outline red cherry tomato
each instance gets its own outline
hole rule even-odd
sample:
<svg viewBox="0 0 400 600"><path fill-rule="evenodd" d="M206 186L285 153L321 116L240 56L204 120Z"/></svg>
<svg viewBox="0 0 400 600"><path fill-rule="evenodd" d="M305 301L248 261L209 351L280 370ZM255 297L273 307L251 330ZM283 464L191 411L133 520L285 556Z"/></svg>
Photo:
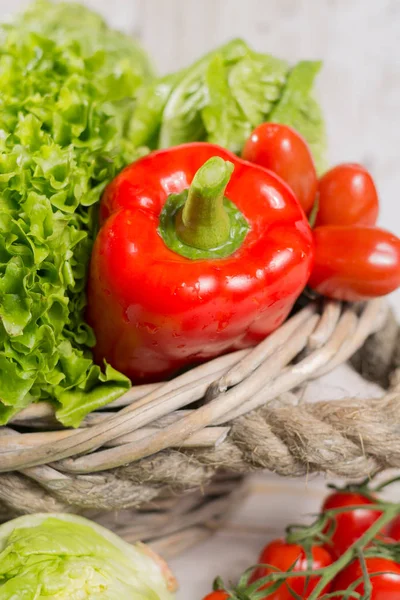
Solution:
<svg viewBox="0 0 400 600"><path fill-rule="evenodd" d="M306 214L310 212L316 199L317 187L317 176L312 156L305 140L293 129L284 125L273 123L263 123L254 130L244 147L242 155L244 159L257 164L272 171L284 180L294 192Z"/></svg>
<svg viewBox="0 0 400 600"><path fill-rule="evenodd" d="M400 285L400 239L385 230L373 227L322 226L314 229L315 253L314 265L308 285L314 290L328 297L348 301L358 301L386 295L397 289Z"/></svg>
<svg viewBox="0 0 400 600"><path fill-rule="evenodd" d="M323 512L334 509L361 505L365 505L365 509L356 509L337 514L333 519L335 526L334 532L332 538L333 548L332 552L337 556L341 555L370 528L375 521L379 519L382 514L380 511L373 510L369 507L375 502L360 493L336 491L327 497L322 508Z"/></svg>
<svg viewBox="0 0 400 600"><path fill-rule="evenodd" d="M375 557L377 558L366 558L366 565L367 571L370 577L372 592L368 600L399 600L400 596L400 564L388 559ZM333 591L347 591L352 584L363 578L362 568L360 562L356 560L343 570L336 578L333 585ZM362 594L366 591L362 580L359 585L353 590ZM342 600L342 595L338 595L334 600Z"/></svg>
<svg viewBox="0 0 400 600"><path fill-rule="evenodd" d="M319 569L329 566L333 561L331 554L328 550L320 546L313 546L311 550L312 558L311 564L308 563L306 553L301 545L287 543L283 540L278 539L273 541L264 548L259 558L259 563L271 565L276 568L260 567L256 569L251 578L252 583L268 575L273 572L293 570L300 573L309 569ZM304 575L296 577L289 578L274 592L267 598L270 600L292 600L293 596L290 591L294 591L304 599L308 598L320 580L320 576L312 576L307 579ZM321 594L320 598L332 588L329 584ZM272 584L266 584L259 589L268 589Z"/></svg>
<svg viewBox="0 0 400 600"><path fill-rule="evenodd" d="M397 542L400 542L400 516L399 516L393 520L388 529L388 534L391 538Z"/></svg>
<svg viewBox="0 0 400 600"><path fill-rule="evenodd" d="M373 180L369 172L362 165L348 163L339 165L330 170L320 179L318 187L319 196L318 211L316 221L316 226L327 225L375 225L379 211L379 201L377 191Z"/></svg>
<svg viewBox="0 0 400 600"><path fill-rule="evenodd" d="M226 600L230 597L228 593L224 591L220 590L212 592L206 596L205 596L203 600Z"/></svg>

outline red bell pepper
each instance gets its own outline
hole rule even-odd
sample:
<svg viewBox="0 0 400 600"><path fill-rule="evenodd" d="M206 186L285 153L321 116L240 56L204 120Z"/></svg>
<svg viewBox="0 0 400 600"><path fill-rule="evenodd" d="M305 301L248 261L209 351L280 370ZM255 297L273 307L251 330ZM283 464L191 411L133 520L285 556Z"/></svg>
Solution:
<svg viewBox="0 0 400 600"><path fill-rule="evenodd" d="M231 350L248 347L262 340L285 320L309 278L313 254L312 234L304 213L291 190L271 172L242 160L220 147L205 143L193 143L154 152L126 167L107 188L102 199L100 213L101 229L94 245L88 287L88 320L96 334L95 358L99 362L104 359L135 381L153 381L168 377L186 365L200 362Z"/></svg>

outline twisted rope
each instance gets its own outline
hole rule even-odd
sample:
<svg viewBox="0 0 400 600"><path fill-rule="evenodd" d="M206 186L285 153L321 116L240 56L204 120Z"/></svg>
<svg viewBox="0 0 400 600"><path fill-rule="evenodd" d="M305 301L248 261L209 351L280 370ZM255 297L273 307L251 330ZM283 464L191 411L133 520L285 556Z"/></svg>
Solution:
<svg viewBox="0 0 400 600"><path fill-rule="evenodd" d="M4 441L0 456L0 519L8 510L11 515L28 512L110 510L144 506L187 491L202 489L226 473L241 475L264 468L284 476L300 476L314 472L323 472L349 479L369 476L379 469L400 467L400 390L395 388L380 399L346 399L333 402L293 405L294 394L287 391L347 358L375 328L370 321L378 322L379 306L371 304L359 317L350 309L327 304L320 317L311 306L250 353L242 352L219 359L182 376L160 388L154 387L133 391L134 401L113 417L103 413L91 415L81 432L51 433L56 441L46 443L46 453L29 436L26 446L17 444L24 436L9 428L0 430ZM370 336L352 363L366 375L376 378L377 372L366 371L366 364L376 368L373 357L378 352L382 358L379 368L379 379L383 384L395 383L400 361L399 327L390 314L381 331ZM205 427L210 431L222 428L228 434L213 446L192 448L185 443L188 436ZM147 423L154 423L150 439L141 439L114 447L106 444L122 435L130 435ZM207 402L199 408L185 412L179 409L203 397L208 388ZM156 409L159 423L153 422ZM45 409L43 418L52 417ZM170 444L174 437L181 443ZM297 355L295 365L289 362ZM115 424L115 434L109 426Z"/></svg>
<svg viewBox="0 0 400 600"><path fill-rule="evenodd" d="M0 478L0 500L9 504L15 511L60 510L75 508L119 509L130 506L138 507L164 494L167 489L172 494L204 487L221 470L242 474L265 468L284 476L300 476L314 472L322 472L346 478L365 477L382 468L400 468L400 393L393 392L380 399L362 400L354 399L273 408L265 407L236 420L228 437L220 446L199 451L165 451L135 463L96 475L67 475L51 467L35 467L25 470L23 474L2 474ZM37 485L32 485L31 479L35 479ZM44 491L51 492L49 497Z"/></svg>

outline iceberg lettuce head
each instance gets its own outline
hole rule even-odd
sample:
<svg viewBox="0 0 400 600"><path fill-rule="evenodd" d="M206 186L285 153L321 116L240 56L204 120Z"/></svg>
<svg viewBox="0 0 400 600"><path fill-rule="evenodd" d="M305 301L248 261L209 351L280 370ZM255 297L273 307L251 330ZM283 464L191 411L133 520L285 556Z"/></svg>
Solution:
<svg viewBox="0 0 400 600"><path fill-rule="evenodd" d="M21 517L0 526L0 600L84 600L173 600L175 583L165 564L142 544L130 545L111 532L84 518L71 515L54 514L46 515L42 514Z"/></svg>

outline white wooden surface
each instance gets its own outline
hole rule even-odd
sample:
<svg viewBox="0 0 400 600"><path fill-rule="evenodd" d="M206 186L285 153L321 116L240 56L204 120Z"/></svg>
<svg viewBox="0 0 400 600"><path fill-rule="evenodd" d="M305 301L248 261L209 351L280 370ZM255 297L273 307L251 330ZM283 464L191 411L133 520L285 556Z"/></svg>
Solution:
<svg viewBox="0 0 400 600"><path fill-rule="evenodd" d="M325 65L319 84L319 94L326 113L332 162L353 161L362 162L371 169L378 183L382 203L381 224L400 235L400 170L399 165L400 105L400 0L87 0L87 4L100 11L114 26L139 36L161 72L174 70L192 61L211 48L235 36L242 36L257 49L294 60L301 58L322 58ZM285 524L317 509L323 494L323 482L320 478L303 481L282 480L269 475L255 479L254 492L228 530L172 563L181 583L179 600L198 600L210 589L211 581L216 574L233 577L256 559L257 552L270 536L281 532ZM336 372L309 393L314 397L332 397L349 392L355 395L365 392L365 384L346 368ZM0 13L3 17L29 2L25 0L0 0ZM400 293L394 298L400 315ZM253 533L240 532L243 526L253 528Z"/></svg>

